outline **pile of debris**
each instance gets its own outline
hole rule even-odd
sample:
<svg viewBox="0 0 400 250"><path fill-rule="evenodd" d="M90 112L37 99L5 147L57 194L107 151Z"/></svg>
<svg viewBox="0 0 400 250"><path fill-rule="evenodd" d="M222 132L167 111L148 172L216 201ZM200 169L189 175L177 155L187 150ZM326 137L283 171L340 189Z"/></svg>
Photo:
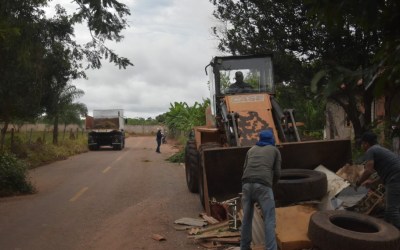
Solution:
<svg viewBox="0 0 400 250"><path fill-rule="evenodd" d="M318 171L326 174L327 184L327 189L325 195L321 199L315 200L297 201L289 204L281 205L277 201L276 216L276 234L278 246L280 250L288 250L315 249L315 245L309 237L310 235L309 228L311 224L314 227L319 226L312 222L312 217L316 212L325 211L342 211L352 211L365 216L381 217L384 209L384 191L383 186L378 184L368 188L360 188L356 191L353 184L359 178L363 170L363 165L346 165L335 173L322 166L317 167L314 171ZM225 212L227 216L223 219L218 215L213 217L204 213L200 214L200 218L183 218L175 221L175 228L178 230L186 230L188 238L195 241L204 248L211 249L239 249L240 241L240 223L243 213L240 207L240 196L236 198L222 202L213 201L211 207L217 207ZM256 204L253 222L253 249L263 249L264 237L264 230L262 213ZM398 239L395 244L399 243Z"/></svg>

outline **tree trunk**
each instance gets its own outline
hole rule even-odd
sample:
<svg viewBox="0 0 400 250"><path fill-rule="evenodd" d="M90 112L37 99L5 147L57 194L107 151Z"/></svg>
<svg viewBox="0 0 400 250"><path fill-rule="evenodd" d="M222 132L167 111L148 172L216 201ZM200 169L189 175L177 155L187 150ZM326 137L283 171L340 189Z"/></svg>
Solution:
<svg viewBox="0 0 400 250"><path fill-rule="evenodd" d="M5 142L5 138L9 123L10 122L6 121L4 122L4 126L1 130L0 147L0 151L3 151L4 146Z"/></svg>
<svg viewBox="0 0 400 250"><path fill-rule="evenodd" d="M58 116L57 114L54 119L53 130L53 144L56 145L58 144L58 119L59 121Z"/></svg>

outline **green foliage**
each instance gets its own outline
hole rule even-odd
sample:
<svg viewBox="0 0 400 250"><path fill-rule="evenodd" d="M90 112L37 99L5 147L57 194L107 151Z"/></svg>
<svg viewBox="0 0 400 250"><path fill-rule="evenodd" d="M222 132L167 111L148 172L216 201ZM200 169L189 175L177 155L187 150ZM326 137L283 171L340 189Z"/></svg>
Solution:
<svg viewBox="0 0 400 250"><path fill-rule="evenodd" d="M84 152L87 152L87 138L86 134L78 133L80 134L73 133L73 135L68 132L65 137L61 139L57 145L53 145L51 142L51 132L46 133L42 132L27 133L20 132L15 134L12 146L11 143L11 138L7 135L5 151L11 152L17 157L27 163L29 168L34 168L44 164L58 160L66 159L69 156Z"/></svg>
<svg viewBox="0 0 400 250"><path fill-rule="evenodd" d="M99 1L95 0L81 1L77 0L73 1L77 6L76 11L70 15L59 5L56 6L56 15L51 18L47 18L42 8L48 4L49 0L22 1L14 1L4 0L0 4L0 121L4 123L4 132L10 122L33 120L45 112L56 119L60 116L61 109L59 105L54 105L63 102L61 92L71 87L67 85L69 80L85 76L84 70L88 68L100 68L102 59L107 59L121 68L125 68L132 64L127 58L121 57L105 46L107 40L119 42L122 38L121 31L127 27L126 16L131 15L127 6L116 0ZM73 26L78 23L86 23L89 29L92 40L84 45L77 44ZM3 147L4 133L1 133L1 147ZM82 65L85 58L88 63L87 68Z"/></svg>
<svg viewBox="0 0 400 250"><path fill-rule="evenodd" d="M127 122L128 125L160 125L161 122L162 124L162 115L159 116L155 118L157 119L154 119L150 117L146 119L144 118L127 118L128 121Z"/></svg>
<svg viewBox="0 0 400 250"><path fill-rule="evenodd" d="M176 153L167 159L169 161L175 163L183 163L184 161L185 154L184 150L182 150L177 153Z"/></svg>
<svg viewBox="0 0 400 250"><path fill-rule="evenodd" d="M366 0L361 4L357 1L333 0L323 1L316 0L298 1L246 0L242 1L228 0L210 0L216 7L213 15L226 25L221 29L214 28L215 34L220 41L219 47L221 51L236 54L258 54L272 51L274 55L275 82L294 89L290 99L298 99L283 102L302 102L310 98L303 91L309 91L311 82L311 89L342 106L353 126L357 137L365 128L359 121L359 111L355 99L362 97L365 109L365 126L371 121L369 108L372 98L370 93L364 91L366 86L373 80L377 83L374 89L375 96L385 95L389 99L393 99L393 93L399 92L400 60L400 49L399 42L400 26L396 24L400 11L400 6L395 0L383 1ZM298 109L300 103L296 103L297 106L290 106Z"/></svg>
<svg viewBox="0 0 400 250"><path fill-rule="evenodd" d="M208 98L207 100L203 100L202 104L195 102L193 106L189 106L186 102L175 102L174 104L170 103L170 108L165 117L165 122L171 134L175 135L180 132L182 132L187 136L194 126L198 126L205 125L206 122L205 111L208 106L210 102Z"/></svg>
<svg viewBox="0 0 400 250"><path fill-rule="evenodd" d="M20 160L17 159L13 154L5 153L1 153L0 156L0 197L18 194L22 194L33 193L35 190L33 186L28 179L27 171L28 169L26 164Z"/></svg>

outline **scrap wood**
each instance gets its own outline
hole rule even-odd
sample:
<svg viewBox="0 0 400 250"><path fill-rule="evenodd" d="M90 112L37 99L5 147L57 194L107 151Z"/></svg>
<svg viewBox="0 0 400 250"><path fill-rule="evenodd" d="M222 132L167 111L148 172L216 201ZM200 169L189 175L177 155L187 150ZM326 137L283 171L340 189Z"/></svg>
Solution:
<svg viewBox="0 0 400 250"><path fill-rule="evenodd" d="M210 224L215 224L219 223L219 221L213 217L208 215L205 213L200 213L200 216Z"/></svg>
<svg viewBox="0 0 400 250"><path fill-rule="evenodd" d="M154 234L150 237L153 239L159 241L164 241L167 239L165 237L159 234Z"/></svg>
<svg viewBox="0 0 400 250"><path fill-rule="evenodd" d="M350 182L351 183L356 183L356 182L361 176L364 170L364 165L354 165L346 164L336 172L337 175Z"/></svg>
<svg viewBox="0 0 400 250"><path fill-rule="evenodd" d="M198 239L216 238L231 237L240 236L240 232L239 231L235 232L225 231L223 232L210 232L199 235L188 236L188 238L197 240Z"/></svg>
<svg viewBox="0 0 400 250"><path fill-rule="evenodd" d="M190 218L185 217L174 221L175 224L181 224L185 225L196 226L200 227L205 226L208 224L205 220L202 219Z"/></svg>
<svg viewBox="0 0 400 250"><path fill-rule="evenodd" d="M217 238L215 237L211 238L207 238L206 241L217 242L228 244L240 244L240 236L235 236L233 237L229 237Z"/></svg>
<svg viewBox="0 0 400 250"><path fill-rule="evenodd" d="M222 230L220 229L224 228L228 229L229 225L229 221L224 221L226 222L223 222L209 226L205 227L206 228L201 228L197 230L195 229L189 231L189 234L200 234L216 230Z"/></svg>

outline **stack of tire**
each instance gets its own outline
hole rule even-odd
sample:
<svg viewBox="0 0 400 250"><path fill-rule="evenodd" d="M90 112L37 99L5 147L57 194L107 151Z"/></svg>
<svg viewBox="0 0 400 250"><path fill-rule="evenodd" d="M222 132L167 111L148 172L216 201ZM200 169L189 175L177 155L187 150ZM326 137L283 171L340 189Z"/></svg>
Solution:
<svg viewBox="0 0 400 250"><path fill-rule="evenodd" d="M280 179L274 187L274 196L276 201L283 203L294 203L298 202L315 200L319 200L325 196L327 192L327 177L325 173L318 171L314 170L302 169L282 169Z"/></svg>

